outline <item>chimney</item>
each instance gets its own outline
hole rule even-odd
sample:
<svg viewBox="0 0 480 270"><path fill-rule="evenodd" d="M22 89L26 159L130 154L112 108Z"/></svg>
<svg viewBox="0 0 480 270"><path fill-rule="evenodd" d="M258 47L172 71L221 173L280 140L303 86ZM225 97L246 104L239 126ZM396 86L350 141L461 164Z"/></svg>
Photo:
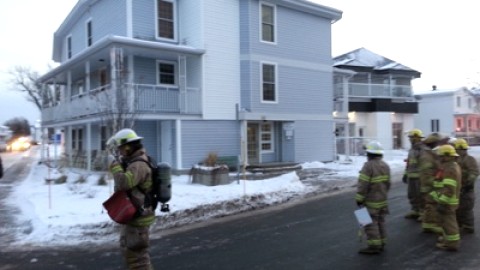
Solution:
<svg viewBox="0 0 480 270"><path fill-rule="evenodd" d="M432 85L432 91L436 91L437 90L437 86L436 85Z"/></svg>

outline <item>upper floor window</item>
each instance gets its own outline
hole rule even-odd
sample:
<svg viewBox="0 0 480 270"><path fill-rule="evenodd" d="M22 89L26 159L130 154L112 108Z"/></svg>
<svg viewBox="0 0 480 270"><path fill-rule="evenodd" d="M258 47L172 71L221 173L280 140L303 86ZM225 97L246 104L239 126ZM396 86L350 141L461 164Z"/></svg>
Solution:
<svg viewBox="0 0 480 270"><path fill-rule="evenodd" d="M472 107L472 99L470 98L468 98L468 108L471 109Z"/></svg>
<svg viewBox="0 0 480 270"><path fill-rule="evenodd" d="M461 97L457 96L456 99L456 101L457 105L455 106L460 107L461 107Z"/></svg>
<svg viewBox="0 0 480 270"><path fill-rule="evenodd" d="M158 38L174 40L176 39L175 34L175 22L176 0L157 0L157 22L156 26L157 30L157 36Z"/></svg>
<svg viewBox="0 0 480 270"><path fill-rule="evenodd" d="M92 22L90 19L86 24L86 37L87 47L89 47L93 44L92 31Z"/></svg>
<svg viewBox="0 0 480 270"><path fill-rule="evenodd" d="M276 41L275 30L276 19L275 14L275 6L271 5L268 5L264 3L261 3L261 40L265 42L270 42L274 43Z"/></svg>
<svg viewBox="0 0 480 270"><path fill-rule="evenodd" d="M262 101L265 102L276 102L277 100L276 87L276 66L277 65L273 64L262 63L262 97Z"/></svg>
<svg viewBox="0 0 480 270"><path fill-rule="evenodd" d="M72 37L70 36L68 36L66 42L67 49L66 47L67 53L67 59L70 59L72 56Z"/></svg>
<svg viewBox="0 0 480 270"><path fill-rule="evenodd" d="M158 83L159 84L176 85L176 65L173 63L167 62L163 62L159 61L157 65Z"/></svg>

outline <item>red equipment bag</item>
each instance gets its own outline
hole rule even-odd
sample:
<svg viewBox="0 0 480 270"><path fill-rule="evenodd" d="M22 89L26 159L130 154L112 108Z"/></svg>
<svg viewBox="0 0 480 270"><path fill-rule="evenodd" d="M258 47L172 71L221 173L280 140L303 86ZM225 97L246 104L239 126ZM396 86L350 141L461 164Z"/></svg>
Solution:
<svg viewBox="0 0 480 270"><path fill-rule="evenodd" d="M117 191L107 200L103 204L104 208L106 209L108 214L112 220L120 224L125 224L132 220L135 216L137 210L135 206L132 202L126 191Z"/></svg>

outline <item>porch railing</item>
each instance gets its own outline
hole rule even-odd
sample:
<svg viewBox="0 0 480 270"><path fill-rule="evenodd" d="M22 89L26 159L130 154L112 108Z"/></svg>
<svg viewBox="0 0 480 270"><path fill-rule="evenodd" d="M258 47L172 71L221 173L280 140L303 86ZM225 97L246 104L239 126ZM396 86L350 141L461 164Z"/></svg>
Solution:
<svg viewBox="0 0 480 270"><path fill-rule="evenodd" d="M399 85L377 84L351 83L348 83L348 95L351 97L389 97L387 98L398 97L409 98L413 97L412 87L407 85ZM339 97L343 96L343 90L344 84L340 83L334 85L334 93L335 97Z"/></svg>
<svg viewBox="0 0 480 270"><path fill-rule="evenodd" d="M148 113L167 113L190 114L200 114L202 110L201 91L199 88L188 88L182 91L177 87L141 84L125 84L125 96L129 99L133 98L133 109L137 114ZM92 115L103 114L112 112L113 104L115 96L110 85L99 88L93 89L87 92L59 102L52 106L48 107L42 109L42 119L43 123L62 121L87 117Z"/></svg>

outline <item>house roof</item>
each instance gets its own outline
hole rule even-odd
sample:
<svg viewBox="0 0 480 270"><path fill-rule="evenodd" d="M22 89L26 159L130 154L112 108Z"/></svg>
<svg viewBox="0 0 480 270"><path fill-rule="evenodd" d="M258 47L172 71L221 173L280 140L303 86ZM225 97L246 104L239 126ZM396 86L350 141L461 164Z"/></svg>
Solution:
<svg viewBox="0 0 480 270"><path fill-rule="evenodd" d="M333 58L335 68L336 67L352 67L363 68L378 72L387 71L407 72L410 73L419 79L421 73L413 69L402 64L380 55L373 52L362 47L353 51L352 51Z"/></svg>

